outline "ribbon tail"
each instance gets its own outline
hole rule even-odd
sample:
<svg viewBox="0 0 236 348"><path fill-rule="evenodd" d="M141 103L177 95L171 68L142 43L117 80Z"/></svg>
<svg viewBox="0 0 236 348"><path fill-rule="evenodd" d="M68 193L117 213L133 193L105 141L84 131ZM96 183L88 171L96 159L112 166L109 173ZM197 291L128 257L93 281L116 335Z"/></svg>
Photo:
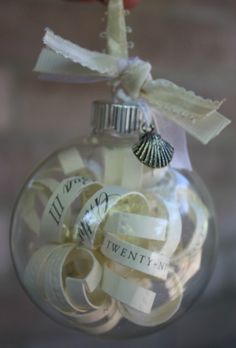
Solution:
<svg viewBox="0 0 236 348"><path fill-rule="evenodd" d="M171 144L174 148L174 154L173 158L171 162L171 167L178 169L184 169L192 172L192 167L189 154L187 143L186 133L183 128L179 126L156 111L153 110L153 115L156 119L158 127L158 130L163 138Z"/></svg>
<svg viewBox="0 0 236 348"><path fill-rule="evenodd" d="M108 6L108 14L106 34L107 34L107 50L110 55L127 59L128 57L128 52L127 33L125 19L125 13L123 4L123 0L110 0Z"/></svg>
<svg viewBox="0 0 236 348"><path fill-rule="evenodd" d="M96 72L100 74L109 76L110 77L116 77L120 72L123 68L122 63L118 57L111 56L107 54L88 50L67 40L65 40L58 36L53 33L50 29L46 29L45 35L43 39L45 45L51 50L58 55L63 57L68 60L83 67ZM45 52L41 54L45 56Z"/></svg>
<svg viewBox="0 0 236 348"><path fill-rule="evenodd" d="M45 80L66 82L69 83L90 83L106 81L110 79L110 77L89 69L73 62L67 58L65 58L46 48L43 48L39 56L38 60L34 69L35 72L41 72L40 78Z"/></svg>
<svg viewBox="0 0 236 348"><path fill-rule="evenodd" d="M212 113L208 115L203 119L201 119L194 121L188 118L183 117L177 113L173 112L170 112L163 110L157 106L159 111L161 111L162 115L168 118L184 129L188 133L204 144L207 144L211 140L217 136L231 121L224 117L224 116L217 112Z"/></svg>
<svg viewBox="0 0 236 348"><path fill-rule="evenodd" d="M206 144L220 133L231 121L219 113L217 111L223 102L214 101L197 96L193 92L187 91L183 88L177 86L169 81L163 80L159 80L151 81L147 81L144 85L141 93L143 98L151 104L156 107L161 114L174 122L183 128L187 132L196 138L204 144Z"/></svg>

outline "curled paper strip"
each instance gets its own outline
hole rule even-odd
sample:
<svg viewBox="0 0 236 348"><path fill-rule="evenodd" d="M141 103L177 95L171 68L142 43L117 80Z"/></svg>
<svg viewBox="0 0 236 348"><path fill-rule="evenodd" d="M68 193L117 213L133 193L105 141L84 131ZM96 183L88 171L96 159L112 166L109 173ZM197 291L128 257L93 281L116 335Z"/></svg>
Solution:
<svg viewBox="0 0 236 348"><path fill-rule="evenodd" d="M44 179L40 179L30 182L30 186L25 194L23 208L22 216L28 228L36 234L39 235L40 231L40 218L37 212L36 206L37 198L41 201L44 207L49 197L59 184L57 180L49 178Z"/></svg>
<svg viewBox="0 0 236 348"><path fill-rule="evenodd" d="M24 198L24 202L23 207L22 217L26 225L29 229L29 230L33 232L37 235L39 235L40 231L40 217L39 217L35 208L35 194L34 190L30 189L27 193Z"/></svg>
<svg viewBox="0 0 236 348"><path fill-rule="evenodd" d="M103 181L108 185L119 185L127 189L131 190L135 190L140 189L142 183L144 166L140 162L136 160L130 147L131 146L127 147L116 148L116 147L111 148L103 147L102 150L102 156L104 168L104 176ZM132 178L132 180L129 179Z"/></svg>
<svg viewBox="0 0 236 348"><path fill-rule="evenodd" d="M32 182L32 187L48 191L50 193L52 193L57 187L59 183L58 181L54 179L49 177L50 178L44 178L38 179Z"/></svg>
<svg viewBox="0 0 236 348"><path fill-rule="evenodd" d="M139 311L146 313L150 313L154 301L156 296L155 292L144 288L135 283L128 280L115 273L105 266L104 271L102 283L101 288L113 298Z"/></svg>
<svg viewBox="0 0 236 348"><path fill-rule="evenodd" d="M152 240L165 241L166 237L167 220L148 216L140 215L132 213L119 212L114 211L113 213L109 215L104 227L104 231L107 232L113 233L118 236L133 236L139 238L148 239Z"/></svg>
<svg viewBox="0 0 236 348"><path fill-rule="evenodd" d="M207 209L201 200L196 193L192 190L188 188L180 186L177 190L177 197L185 197L186 201L189 203L193 222L195 226L193 234L191 239L186 247L175 256L173 260L174 262L184 257L185 256L189 256L194 255L199 252L203 245L205 241L207 235L209 214Z"/></svg>
<svg viewBox="0 0 236 348"><path fill-rule="evenodd" d="M43 214L41 226L41 234L46 240L54 242L64 242L68 237L68 230L64 224L64 220L67 212L70 206L80 195L82 193L86 191L88 199L95 191L100 189L102 185L96 182L92 182L82 177L73 177L63 180L58 187L53 193L48 202Z"/></svg>
<svg viewBox="0 0 236 348"><path fill-rule="evenodd" d="M111 299L109 302L105 302L104 305L103 305L96 310L89 311L83 312L67 312L62 314L64 314L70 318L75 320L76 323L78 327L82 328L84 329L89 327L84 325L90 325L91 323L93 329L95 324L96 325L100 326L102 321L106 319L111 319L117 311L117 307L115 301Z"/></svg>
<svg viewBox="0 0 236 348"><path fill-rule="evenodd" d="M70 175L75 172L77 171L85 168L85 165L78 150L75 148L69 148L69 149L62 151L58 154L58 159L60 163L62 168L65 175Z"/></svg>
<svg viewBox="0 0 236 348"><path fill-rule="evenodd" d="M146 326L151 327L155 326L160 325L166 322L175 315L179 308L181 304L183 296L183 288L181 282L176 274L172 273L170 277L172 278L171 282L166 282L167 288L169 285L170 300L166 303L160 306L155 308L148 314L142 313L128 306L122 304L118 304L119 309L121 313L125 318L134 323L141 326ZM170 293L174 291L174 294Z"/></svg>
<svg viewBox="0 0 236 348"><path fill-rule="evenodd" d="M178 276L183 286L196 275L196 273L200 270L202 257L202 252L200 249L200 251L194 254L189 255L181 258L178 263Z"/></svg>
<svg viewBox="0 0 236 348"><path fill-rule="evenodd" d="M80 277L77 276L73 277L67 277L65 282L66 284L66 291L71 302L75 304L81 308L82 307L88 310L92 308L96 309L103 305L107 299L107 296L98 289L101 281L103 272L102 267L97 260L93 253L87 249L81 248L76 248L73 257L75 272L76 273L80 274Z"/></svg>
<svg viewBox="0 0 236 348"><path fill-rule="evenodd" d="M128 192L127 190L120 187L112 186L106 186L106 187L96 192L85 204L79 214L75 224L74 233L74 240L81 242L87 246L93 248L97 248L101 244L103 236L102 229L101 231L100 226L104 221L110 210L118 205L129 205L132 200L135 209L139 210L144 211L144 213L148 211L148 204L145 198L141 193L135 192Z"/></svg>
<svg viewBox="0 0 236 348"><path fill-rule="evenodd" d="M29 262L25 270L24 281L27 288L33 297L38 296L42 299L46 297L50 304L65 315L75 320L75 325L88 332L96 334L101 334L111 330L115 326L116 326L121 318L121 315L116 306L115 301L110 299L103 292L103 301L101 301L101 294L93 292L95 295L93 298L94 304L89 297L88 288L92 291L99 286L102 274L100 266L92 253L88 250L81 248L77 248L73 245L48 245L35 252ZM69 261L75 261L84 256L83 253L85 253L92 258L91 269L83 279L66 277L65 285L63 281L63 276ZM98 299L101 302L99 306L95 306ZM83 274L85 269L80 269ZM89 327L88 325L97 325ZM105 323L103 321L107 319Z"/></svg>
<svg viewBox="0 0 236 348"><path fill-rule="evenodd" d="M140 163L142 162L137 161L133 153L132 149L128 148L127 147L124 151L123 162L123 170L122 177L121 186L126 188L130 190L136 190L140 189L142 185L143 175L144 166ZM132 178L132 180L129 179Z"/></svg>
<svg viewBox="0 0 236 348"><path fill-rule="evenodd" d="M107 185L119 185L121 184L122 176L123 164L124 156L123 149L118 149L115 147L112 148L104 147L102 149L102 159L104 170L103 180L106 184Z"/></svg>
<svg viewBox="0 0 236 348"><path fill-rule="evenodd" d="M98 309L106 303L108 299L108 296L103 292L99 289L95 289L92 294L87 290L85 285L83 281L77 278L67 277L65 282L66 292L67 295L69 299L69 302L74 305L72 306L81 312L87 312L92 310L93 309Z"/></svg>
<svg viewBox="0 0 236 348"><path fill-rule="evenodd" d="M44 283L43 279L47 262L48 259L53 252L57 247L58 246L52 245L47 245L34 252L25 269L23 281L27 289L34 298L37 297L41 300L46 297L45 296L44 287Z"/></svg>
<svg viewBox="0 0 236 348"><path fill-rule="evenodd" d="M92 262L91 268L90 270L82 280L85 284L87 288L90 292L93 292L99 285L102 277L102 273L103 273L101 265L99 263L92 252L87 249L79 248L78 247L79 259L81 259L81 253L84 253L88 255ZM83 266L82 264L80 268L83 268ZM81 273L81 269L80 270Z"/></svg>
<svg viewBox="0 0 236 348"><path fill-rule="evenodd" d="M121 264L128 267L159 278L165 280L168 272L169 258L162 254L142 248L130 243L121 240L114 236L113 234L107 233L104 240L101 248L101 252L107 257L113 261Z"/></svg>
<svg viewBox="0 0 236 348"><path fill-rule="evenodd" d="M97 289L101 281L102 271L101 267L93 254L89 251L85 249L77 248L72 244L65 244L57 247L49 256L44 273L44 284L45 294L50 303L61 312L70 312L74 311L79 312L89 311L93 308L97 309L102 306L107 302L107 296ZM84 262L87 258L88 256L92 260L91 268L88 268L89 263ZM67 276L72 272L78 273L77 277Z"/></svg>
<svg viewBox="0 0 236 348"><path fill-rule="evenodd" d="M71 147L63 151L60 151L57 156L64 174L67 176L72 174L77 175L91 179L97 179L97 175L95 175L96 171L94 168L91 171L91 163L89 167L88 167L82 157L79 151L76 147Z"/></svg>
<svg viewBox="0 0 236 348"><path fill-rule="evenodd" d="M162 196L156 195L155 194L155 199L158 205L158 209L162 211L166 218L168 222L166 236L166 240L164 244L159 251L162 254L171 257L175 252L180 242L182 233L182 222L179 210L177 204L161 197Z"/></svg>
<svg viewBox="0 0 236 348"><path fill-rule="evenodd" d="M107 332L112 330L115 326L116 327L119 322L122 318L122 316L119 311L120 310L116 310L111 317L110 316L106 322L102 324L98 324L94 327L82 326L80 325L79 327L85 331L85 332L98 335L99 334L103 334Z"/></svg>
<svg viewBox="0 0 236 348"><path fill-rule="evenodd" d="M69 244L65 245L59 245L53 252L50 256L47 262L44 274L44 284L45 294L47 298L51 305L52 305L58 310L62 312L69 312L79 310L79 307L75 306L70 300L65 292L64 288L63 279L63 273L66 261L69 255L74 248L74 244Z"/></svg>

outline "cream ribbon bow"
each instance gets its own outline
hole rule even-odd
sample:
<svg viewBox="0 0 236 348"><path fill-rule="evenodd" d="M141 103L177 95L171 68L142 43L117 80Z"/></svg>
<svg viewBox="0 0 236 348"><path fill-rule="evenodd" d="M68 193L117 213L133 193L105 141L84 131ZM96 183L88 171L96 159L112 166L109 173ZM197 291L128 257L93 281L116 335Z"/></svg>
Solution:
<svg viewBox="0 0 236 348"><path fill-rule="evenodd" d="M91 51L64 39L54 34L51 30L47 29L43 41L47 48L42 50L35 68L35 71L48 75L48 77L54 80L65 80L68 82L94 82L110 80L113 86L115 99L123 100L142 101L152 105L160 114L176 123L193 136L205 144L221 132L231 121L217 111L223 102L214 101L197 96L194 92L186 90L167 80L161 79L153 79L151 73L151 65L137 57L129 58L128 53L127 30L125 23L125 12L123 6L123 0L110 0L108 6L108 20L106 33L107 41L107 53L103 53Z"/></svg>

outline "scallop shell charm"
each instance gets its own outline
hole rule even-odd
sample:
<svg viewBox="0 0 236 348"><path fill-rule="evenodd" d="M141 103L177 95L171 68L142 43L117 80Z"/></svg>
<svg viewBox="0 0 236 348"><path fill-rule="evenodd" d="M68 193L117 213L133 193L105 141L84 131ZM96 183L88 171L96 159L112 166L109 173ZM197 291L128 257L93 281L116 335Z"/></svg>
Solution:
<svg viewBox="0 0 236 348"><path fill-rule="evenodd" d="M143 133L140 135L139 140L136 144L134 144L132 148L133 152L140 162L147 166L151 168L162 168L168 165L171 161L173 157L174 152L174 148L157 133L154 132L154 127L151 127L150 130L143 129Z"/></svg>

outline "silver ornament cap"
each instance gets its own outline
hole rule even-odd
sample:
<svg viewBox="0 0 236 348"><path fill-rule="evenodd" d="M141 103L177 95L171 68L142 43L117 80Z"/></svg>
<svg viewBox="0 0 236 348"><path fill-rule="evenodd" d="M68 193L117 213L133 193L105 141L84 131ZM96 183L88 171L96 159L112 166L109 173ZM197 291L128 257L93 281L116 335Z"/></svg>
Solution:
<svg viewBox="0 0 236 348"><path fill-rule="evenodd" d="M140 130L141 125L143 121L143 113L141 109L138 105L126 103L117 103L102 101L94 101L93 104L92 110L91 125L94 132L97 133L102 132L106 130L114 130L120 134L127 134L135 132Z"/></svg>

